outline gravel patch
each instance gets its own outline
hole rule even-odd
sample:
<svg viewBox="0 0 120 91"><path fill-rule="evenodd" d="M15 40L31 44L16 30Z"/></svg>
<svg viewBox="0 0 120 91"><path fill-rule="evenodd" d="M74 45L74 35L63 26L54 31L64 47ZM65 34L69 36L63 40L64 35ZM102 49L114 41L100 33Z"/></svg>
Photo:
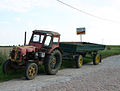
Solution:
<svg viewBox="0 0 120 91"><path fill-rule="evenodd" d="M43 74L38 76L33 80L25 80L25 78L11 80L6 82L0 83L0 91L120 91L120 55L116 56L114 56L106 58L107 59L101 60L104 62L98 65L92 65L92 63L87 64L82 66L83 67L79 69L73 68L68 69L60 70L57 75L52 76L50 75L45 75Z"/></svg>

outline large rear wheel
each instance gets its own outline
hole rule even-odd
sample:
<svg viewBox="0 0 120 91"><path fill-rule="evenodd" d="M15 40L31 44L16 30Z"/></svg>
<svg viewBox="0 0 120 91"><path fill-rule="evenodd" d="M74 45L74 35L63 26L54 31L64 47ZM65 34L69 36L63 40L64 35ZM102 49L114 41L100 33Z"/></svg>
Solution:
<svg viewBox="0 0 120 91"><path fill-rule="evenodd" d="M46 73L52 75L56 74L58 71L61 65L62 61L62 56L60 51L58 50L54 50L50 55L46 55L48 56L46 57L44 65Z"/></svg>
<svg viewBox="0 0 120 91"><path fill-rule="evenodd" d="M10 74L16 71L15 70L12 66L11 67L12 63L10 59L9 59L7 60L3 63L2 69L4 74Z"/></svg>
<svg viewBox="0 0 120 91"><path fill-rule="evenodd" d="M26 67L25 68L25 75L26 79L30 80L34 79L38 72L38 67L36 63L28 63Z"/></svg>

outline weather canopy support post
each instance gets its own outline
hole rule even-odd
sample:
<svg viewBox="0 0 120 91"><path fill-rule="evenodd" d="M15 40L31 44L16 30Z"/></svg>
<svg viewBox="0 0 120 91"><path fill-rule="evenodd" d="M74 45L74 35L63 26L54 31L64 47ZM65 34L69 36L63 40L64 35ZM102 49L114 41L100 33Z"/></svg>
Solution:
<svg viewBox="0 0 120 91"><path fill-rule="evenodd" d="M77 31L77 35L80 35L80 40L82 43L82 35L85 34L85 28L78 28L76 29Z"/></svg>

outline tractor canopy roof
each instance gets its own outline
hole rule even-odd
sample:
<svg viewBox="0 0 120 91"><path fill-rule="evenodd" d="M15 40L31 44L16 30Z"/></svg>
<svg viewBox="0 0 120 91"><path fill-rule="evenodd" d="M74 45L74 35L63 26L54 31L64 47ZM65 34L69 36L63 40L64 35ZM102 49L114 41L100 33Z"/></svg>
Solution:
<svg viewBox="0 0 120 91"><path fill-rule="evenodd" d="M33 33L42 34L52 34L54 36L59 36L61 35L57 32L50 31L42 30L34 30Z"/></svg>

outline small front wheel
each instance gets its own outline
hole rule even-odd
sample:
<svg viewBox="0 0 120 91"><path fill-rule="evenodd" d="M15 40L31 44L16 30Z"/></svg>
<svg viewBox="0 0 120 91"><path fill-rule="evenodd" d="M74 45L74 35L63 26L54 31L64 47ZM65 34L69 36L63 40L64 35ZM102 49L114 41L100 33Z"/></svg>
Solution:
<svg viewBox="0 0 120 91"><path fill-rule="evenodd" d="M3 64L2 69L4 74L10 74L14 72L15 72L15 70L11 65L12 63L10 59L6 60Z"/></svg>
<svg viewBox="0 0 120 91"><path fill-rule="evenodd" d="M101 61L101 56L98 54L96 54L93 58L93 63L94 65L98 65Z"/></svg>
<svg viewBox="0 0 120 91"><path fill-rule="evenodd" d="M83 63L83 59L82 55L78 55L80 56L77 56L76 61L76 68L80 68L81 67Z"/></svg>
<svg viewBox="0 0 120 91"><path fill-rule="evenodd" d="M38 65L35 63L28 63L26 67L25 68L25 75L26 79L30 80L34 79L38 72Z"/></svg>

